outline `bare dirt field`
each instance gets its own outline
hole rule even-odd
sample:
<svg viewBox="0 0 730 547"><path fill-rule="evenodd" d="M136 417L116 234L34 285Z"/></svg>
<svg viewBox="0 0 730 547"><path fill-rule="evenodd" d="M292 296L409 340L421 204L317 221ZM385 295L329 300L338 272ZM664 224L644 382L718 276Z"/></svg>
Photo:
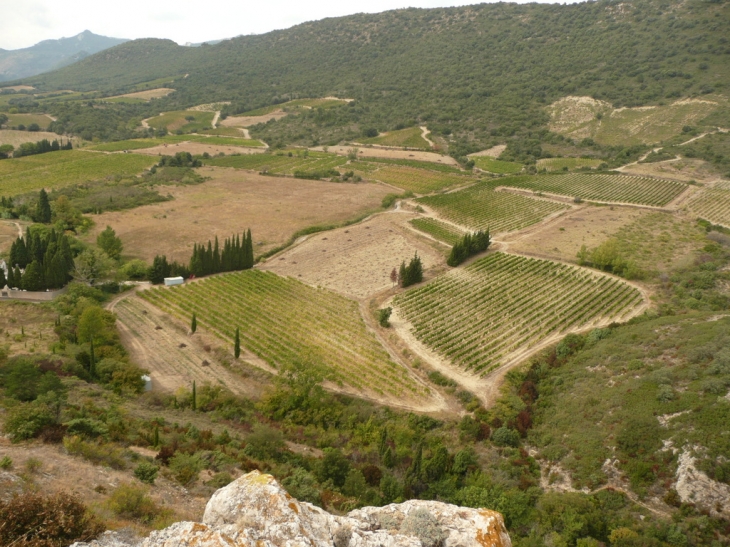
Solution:
<svg viewBox="0 0 730 547"><path fill-rule="evenodd" d="M262 147L238 147L232 146L212 145L196 142L183 142L181 143L161 145L151 148L136 150L133 152L137 153L155 156L168 155L173 155L179 152L188 152L194 155L201 155L207 152L210 156L215 156L221 154L227 155L238 154L253 154L266 152L266 148Z"/></svg>
<svg viewBox="0 0 730 547"><path fill-rule="evenodd" d="M54 330L54 325L57 315L53 310L37 304L13 301L0 301L0 345L7 347L9 355L35 353L49 354L49 343L57 339Z"/></svg>
<svg viewBox="0 0 730 547"><path fill-rule="evenodd" d="M221 358L211 349L220 342L202 332L191 335L187 327L135 295L129 295L113 302L110 308L117 316L121 339L135 364L150 371L153 390L173 393L180 388L190 390L193 380L199 385L206 383L221 386L238 395L257 397L262 393L262 383L235 364L222 365Z"/></svg>
<svg viewBox="0 0 730 547"><path fill-rule="evenodd" d="M157 88L148 90L136 92L120 95L113 97L109 97L109 99L118 98L133 98L140 99L148 101L152 99L164 97L174 92L176 89L166 88Z"/></svg>
<svg viewBox="0 0 730 547"><path fill-rule="evenodd" d="M312 235L299 244L279 255L272 257L260 268L299 279L311 285L321 286L355 299L362 299L391 287L390 272L404 261L408 261L417 252L421 258L425 269L445 263L444 247L420 237L407 227L407 221L417 216L406 212L393 212L378 215L361 223L332 231Z"/></svg>
<svg viewBox="0 0 730 547"><path fill-rule="evenodd" d="M234 116L228 117L220 122L220 125L224 127L248 127L262 123L265 123L271 120L278 120L287 116L289 114L281 110L277 110L268 114L259 116Z"/></svg>
<svg viewBox="0 0 730 547"><path fill-rule="evenodd" d="M348 184L264 176L249 172L224 168L205 167L197 170L202 176L211 177L209 181L198 185L161 187L160 192L173 195L174 201L144 206L131 210L105 213L94 218L96 225L86 237L86 241L95 241L97 234L108 225L112 226L123 241L125 249L136 257L151 261L156 254L164 254L170 259L187 262L194 243L206 242L216 236L222 239L250 228L253 235L255 253L259 254L285 242L298 230L315 225L343 222L380 205L382 197L393 190L382 185L366 183Z"/></svg>
<svg viewBox="0 0 730 547"><path fill-rule="evenodd" d="M358 148L358 155L362 157L368 157L392 159L407 159L421 161L425 161L449 165L458 166L457 161L448 156L444 156L433 152L367 147L345 146L329 146L326 151L340 155L348 155L353 148ZM311 150L319 151L323 151L325 147L316 147Z"/></svg>
<svg viewBox="0 0 730 547"><path fill-rule="evenodd" d="M26 85L16 85L18 86L14 86L0 87L0 91L1 90L22 91L30 91L35 89L34 87Z"/></svg>
<svg viewBox="0 0 730 547"><path fill-rule="evenodd" d="M650 211L636 208L615 206L609 207L584 206L570 211L546 223L542 223L522 231L499 238L511 252L557 259L576 263L576 256L582 245L590 249L595 247L611 237L623 227L650 213Z"/></svg>
<svg viewBox="0 0 730 547"><path fill-rule="evenodd" d="M4 130L0 130L0 145L9 144L17 147L24 143L32 142L34 143L46 139L50 141L62 139L65 141L69 139L62 137L55 133L39 131L40 132L32 132L6 129ZM79 141L76 139L70 139L75 142Z"/></svg>
<svg viewBox="0 0 730 547"><path fill-rule="evenodd" d="M497 145L485 150L481 151L470 155L470 156L483 157L487 157L498 158L504 151L507 147L507 145Z"/></svg>
<svg viewBox="0 0 730 547"><path fill-rule="evenodd" d="M632 175L657 177L684 182L688 182L691 180L702 182L708 182L717 180L719 175L712 165L707 162L698 159L682 158L682 159L651 163L633 163L620 169L621 172Z"/></svg>

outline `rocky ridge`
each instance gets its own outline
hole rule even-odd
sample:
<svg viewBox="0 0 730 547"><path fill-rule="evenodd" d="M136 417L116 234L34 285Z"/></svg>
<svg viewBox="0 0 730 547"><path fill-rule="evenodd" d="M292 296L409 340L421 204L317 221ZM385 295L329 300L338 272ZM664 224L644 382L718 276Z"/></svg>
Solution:
<svg viewBox="0 0 730 547"><path fill-rule="evenodd" d="M344 516L333 515L309 503L300 502L289 495L272 476L254 471L243 476L215 493L207 504L202 523L180 522L160 531L153 532L144 540L134 541L111 532L90 543L76 543L72 547L372 547L512 547L500 513L491 510L466 508L433 501L412 500L383 507L366 507L351 512Z"/></svg>

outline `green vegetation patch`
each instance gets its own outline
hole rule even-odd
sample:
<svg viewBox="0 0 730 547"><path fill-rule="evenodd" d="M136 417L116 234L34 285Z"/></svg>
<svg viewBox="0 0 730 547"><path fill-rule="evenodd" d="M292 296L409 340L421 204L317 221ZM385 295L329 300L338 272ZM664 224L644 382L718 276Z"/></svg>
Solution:
<svg viewBox="0 0 730 547"><path fill-rule="evenodd" d="M394 363L376 339L367 329L360 315L357 303L325 290L313 288L293 279L281 277L269 272L249 271L219 276L171 290L161 289L146 291L141 294L143 298L189 323L195 312L198 325L207 328L232 347L236 331L239 327L242 346L277 369L299 363L324 367L327 377L333 381L346 384L359 390L396 395L417 394L422 390L404 368Z"/></svg>
<svg viewBox="0 0 730 547"><path fill-rule="evenodd" d="M23 126L27 129L32 126L37 126L41 130L46 131L52 120L49 117L42 114L8 114L8 120L5 124L10 128ZM33 140L32 136L29 136L29 140Z"/></svg>
<svg viewBox="0 0 730 547"><path fill-rule="evenodd" d="M582 168L588 168L595 169L604 163L601 159L585 158L559 157L561 158L544 158L537 161L536 165L538 169L545 169L548 171L553 171L572 170Z"/></svg>
<svg viewBox="0 0 730 547"><path fill-rule="evenodd" d="M219 157L206 160L206 165L243 169L256 170L274 175L289 175L300 174L305 175L321 173L329 173L338 167L345 165L348 161L346 157L320 152L302 151L294 152L279 152L275 154L268 153L262 154L235 155L226 157Z"/></svg>
<svg viewBox="0 0 730 547"><path fill-rule="evenodd" d="M420 194L426 194L444 189L453 186L463 185L474 181L477 179L451 173L394 165L381 168L363 175L397 187L407 191L411 191Z"/></svg>
<svg viewBox="0 0 730 547"><path fill-rule="evenodd" d="M620 175L604 173L598 174L579 173L564 175L544 175L511 177L500 180L500 185L524 188L539 192L543 192L601 202L616 203L628 203L655 206L663 206L670 202L686 190L687 186L682 183L645 177Z"/></svg>
<svg viewBox="0 0 730 547"><path fill-rule="evenodd" d="M394 131L378 136L359 140L364 144L375 144L383 146L387 146L402 147L420 149L430 149L430 145L422 136L422 130L418 126Z"/></svg>
<svg viewBox="0 0 730 547"><path fill-rule="evenodd" d="M156 129L165 129L170 132L175 132L180 131L184 133L188 133L202 130L206 128L211 128L215 114L212 112L184 110L185 111L176 111L166 112L159 116L154 117L148 120L149 126Z"/></svg>
<svg viewBox="0 0 730 547"><path fill-rule="evenodd" d="M156 158L133 154L120 154L108 155L76 150L68 150L0 161L0 187L4 195L14 195L44 188L56 188L84 182L101 180L110 177L127 177L138 174L156 164Z"/></svg>
<svg viewBox="0 0 730 547"><path fill-rule="evenodd" d="M473 156L469 158L473 160L476 167L485 171L497 174L515 174L521 172L523 168L523 165L518 163L499 160L486 156Z"/></svg>
<svg viewBox="0 0 730 547"><path fill-rule="evenodd" d="M431 218L417 218L408 222L418 230L428 234L441 241L453 246L463 237L464 232L453 225Z"/></svg>
<svg viewBox="0 0 730 547"><path fill-rule="evenodd" d="M298 99L278 104L270 105L238 114L240 116L262 116L280 110L287 112L294 112L305 109L310 109L319 108L326 109L344 105L346 101L338 99L318 98L313 99Z"/></svg>
<svg viewBox="0 0 730 547"><path fill-rule="evenodd" d="M398 295L393 302L402 316L413 325L413 332L420 341L440 355L458 366L476 373L487 374L546 337L584 327L598 320L621 320L644 301L637 289L615 278L598 274L590 270L544 260L523 257L496 252L461 269L456 269L423 286Z"/></svg>
<svg viewBox="0 0 730 547"><path fill-rule="evenodd" d="M460 191L420 198L416 201L434 209L441 217L472 230L484 229L496 233L517 230L536 223L552 214L570 208L567 205L546 200L527 197L508 192L494 191L494 183L480 183Z"/></svg>

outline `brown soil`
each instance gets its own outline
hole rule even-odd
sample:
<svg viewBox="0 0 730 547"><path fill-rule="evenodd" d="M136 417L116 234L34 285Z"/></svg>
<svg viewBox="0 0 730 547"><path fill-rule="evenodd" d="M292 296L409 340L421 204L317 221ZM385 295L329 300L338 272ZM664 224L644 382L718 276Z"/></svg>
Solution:
<svg viewBox="0 0 730 547"><path fill-rule="evenodd" d="M503 236L500 240L508 246L509 250L521 254L532 255L572 262L576 262L576 256L582 245L592 249L608 239L621 228L650 213L650 211L631 207L602 207L586 206L572 210L548 222L529 229Z"/></svg>
<svg viewBox="0 0 730 547"><path fill-rule="evenodd" d="M278 110L268 114L260 116L248 116L228 117L220 122L220 125L226 127L250 127L261 123L265 123L271 120L278 120L287 116L289 113L279 110Z"/></svg>
<svg viewBox="0 0 730 547"><path fill-rule="evenodd" d="M402 150L386 148L367 147L353 146L329 146L326 151L340 155L348 155L353 148L358 148L358 155L362 157L368 157L394 159L406 159L431 162L457 166L458 164L453 158L432 152L409 150ZM316 151L322 151L324 147L311 148Z"/></svg>
<svg viewBox="0 0 730 547"><path fill-rule="evenodd" d="M151 148L142 149L133 151L136 153L155 156L164 155L173 155L179 152L188 152L194 155L201 155L207 152L212 156L216 156L220 154L228 155L237 154L253 154L266 152L266 148L262 147L243 147L212 145L195 142L184 142L180 143L162 145Z"/></svg>
<svg viewBox="0 0 730 547"><path fill-rule="evenodd" d="M407 261L417 253L421 257L425 270L445 263L443 247L436 243L422 238L407 227L407 221L418 215L401 212L380 214L356 225L310 236L294 247L268 260L262 267L278 274L293 277L315 286L321 286L355 299L363 299L392 286L390 275L393 268L398 268L402 261Z"/></svg>
<svg viewBox="0 0 730 547"><path fill-rule="evenodd" d="M470 156L483 157L491 157L496 159L503 153L507 146L508 145L497 145L485 150L481 151L470 155Z"/></svg>
<svg viewBox="0 0 730 547"><path fill-rule="evenodd" d="M109 99L124 97L127 98L134 98L146 100L148 101L152 99L164 97L174 92L176 89L166 88L157 88L148 90L136 92L120 95L113 97L109 97Z"/></svg>
<svg viewBox="0 0 730 547"><path fill-rule="evenodd" d="M685 182L692 180L700 182L710 182L719 179L719 174L710 163L698 159L682 158L682 159L651 163L638 163L620 168L621 172L632 175L643 176L649 176Z"/></svg>
<svg viewBox="0 0 730 547"><path fill-rule="evenodd" d="M219 385L236 394L256 398L263 392L262 380L254 375L246 368L211 350L219 341L206 334L202 329L194 334L190 333L188 327L135 295L125 295L108 306L117 316L121 340L135 364L150 371L153 390L173 393L181 388L189 390L194 380L199 385L206 383Z"/></svg>
<svg viewBox="0 0 730 547"><path fill-rule="evenodd" d="M169 259L187 262L194 243L206 242L217 236L222 239L250 228L253 235L256 255L286 242L295 231L314 225L343 222L379 205L383 197L392 190L384 186L370 183L346 184L264 176L245 171L223 168L206 167L199 169L199 173L212 179L199 185L160 187L160 193L173 195L173 201L145 206L131 210L105 213L95 218L96 227L84 238L90 242L95 241L97 234L108 225L114 228L130 255L150 261L158 254L165 254Z"/></svg>

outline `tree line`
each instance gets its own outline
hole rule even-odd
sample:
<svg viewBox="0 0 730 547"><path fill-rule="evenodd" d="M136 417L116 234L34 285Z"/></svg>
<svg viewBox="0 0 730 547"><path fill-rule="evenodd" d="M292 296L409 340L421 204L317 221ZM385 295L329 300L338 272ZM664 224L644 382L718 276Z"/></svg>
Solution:
<svg viewBox="0 0 730 547"><path fill-rule="evenodd" d="M59 289L72 279L69 273L74 265L72 252L68 236L52 229L44 235L39 229L33 230L28 229L24 237L18 237L11 247L8 268L7 279L4 271L0 269L0 286L27 290L32 291L40 291L48 289Z"/></svg>
<svg viewBox="0 0 730 547"><path fill-rule="evenodd" d="M47 139L43 139L35 143L30 142L21 144L13 153L13 158L18 158L26 156L41 154L61 150L69 150L73 149L72 143L69 139L64 145L63 141L56 140L50 141Z"/></svg>
<svg viewBox="0 0 730 547"><path fill-rule="evenodd" d="M184 278L205 276L219 273L244 270L252 268L254 263L252 236L250 229L240 235L237 234L225 239L221 249L217 236L213 241L209 240L207 244L195 244L188 266L175 261L169 262L165 255L158 255L154 258L153 263L148 272L148 279L154 284L162 284L165 277L180 276Z"/></svg>
<svg viewBox="0 0 730 547"><path fill-rule="evenodd" d="M467 233L453 246L447 261L448 265L454 267L459 265L471 256L487 250L491 242L489 230L480 230L474 233Z"/></svg>

